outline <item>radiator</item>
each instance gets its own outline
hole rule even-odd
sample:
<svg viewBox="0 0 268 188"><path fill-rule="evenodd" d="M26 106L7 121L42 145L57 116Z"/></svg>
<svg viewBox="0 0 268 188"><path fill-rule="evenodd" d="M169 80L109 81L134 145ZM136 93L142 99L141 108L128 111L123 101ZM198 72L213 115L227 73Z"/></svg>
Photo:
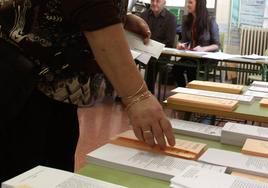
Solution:
<svg viewBox="0 0 268 188"><path fill-rule="evenodd" d="M265 50L268 49L268 29L266 28L244 26L240 28L240 54L243 55L249 55L254 54L263 55ZM237 78L237 83L240 84L244 84L246 85L253 81L252 77L257 80L261 80L262 76L262 69L263 67L259 64L250 64L244 63L246 64L239 64L240 71L238 71ZM252 73L253 69L255 73Z"/></svg>
<svg viewBox="0 0 268 188"><path fill-rule="evenodd" d="M240 34L240 54L243 55L249 55L254 54L263 55L264 52L267 48L268 50L268 28L247 27L241 27Z"/></svg>

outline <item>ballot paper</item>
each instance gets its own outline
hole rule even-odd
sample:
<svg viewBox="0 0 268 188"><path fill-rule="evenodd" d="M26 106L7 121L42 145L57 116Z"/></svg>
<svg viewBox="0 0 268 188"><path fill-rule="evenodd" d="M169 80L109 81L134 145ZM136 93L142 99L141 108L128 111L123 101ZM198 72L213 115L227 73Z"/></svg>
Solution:
<svg viewBox="0 0 268 188"><path fill-rule="evenodd" d="M201 163L195 161L178 158L164 155L135 149L116 145L112 144L107 144L91 152L86 156L87 160L90 164L95 164L124 171L154 178L163 180L168 181L178 173L182 171L189 166L197 166L209 169L213 171L217 171L222 173L225 172L226 167L221 167L214 165L207 164Z"/></svg>
<svg viewBox="0 0 268 188"><path fill-rule="evenodd" d="M209 148L198 160L198 161L203 162L210 164L225 166L227 167L227 171L235 171L264 177L268 178L268 159L266 158L247 155L241 153L228 151L224 150Z"/></svg>
<svg viewBox="0 0 268 188"><path fill-rule="evenodd" d="M221 136L221 143L232 145L241 146L243 146L247 138L259 139L268 141L268 128L244 124L229 122L227 122L222 129Z"/></svg>
<svg viewBox="0 0 268 188"><path fill-rule="evenodd" d="M156 58L157 59L158 59L163 50L163 49L165 45L159 42L155 41L151 39L149 40L148 44L144 44L142 39L141 36L138 35L131 32L125 30L125 35L128 42L128 44L131 50L134 50L143 54L148 54L148 55Z"/></svg>
<svg viewBox="0 0 268 188"><path fill-rule="evenodd" d="M192 136L202 138L219 141L221 137L221 133L222 127L204 124L195 122L187 121L172 118L168 119L170 120L172 127L174 133L177 133Z"/></svg>
<svg viewBox="0 0 268 188"><path fill-rule="evenodd" d="M172 92L180 93L191 94L195 95L211 97L220 98L224 99L235 100L239 101L239 103L247 104L251 104L254 100L254 97L252 96L248 96L236 94L233 94L221 92L210 91L198 89L194 89L181 87L178 87L174 89L173 88Z"/></svg>
<svg viewBox="0 0 268 188"><path fill-rule="evenodd" d="M247 188L268 188L268 184L261 182L256 181L240 177L233 176L228 174L213 172L205 170L207 169L203 169L196 167L188 167L182 172L171 179L171 186L169 187L176 188L229 188Z"/></svg>
<svg viewBox="0 0 268 188"><path fill-rule="evenodd" d="M90 188L108 188L106 187L113 188L123 188L123 186L121 186L106 182L88 177L61 170L42 166L38 166L34 168L13 178L2 183L2 188Z"/></svg>

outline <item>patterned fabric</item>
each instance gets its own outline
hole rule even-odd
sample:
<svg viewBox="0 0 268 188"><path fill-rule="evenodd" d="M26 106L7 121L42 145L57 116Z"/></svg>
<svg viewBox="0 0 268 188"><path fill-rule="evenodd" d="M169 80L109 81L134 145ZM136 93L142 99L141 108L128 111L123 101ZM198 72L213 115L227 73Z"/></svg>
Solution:
<svg viewBox="0 0 268 188"><path fill-rule="evenodd" d="M90 101L90 83L89 73L86 71L84 72L78 69L74 70L69 67L74 67L78 64L91 63L95 63L95 60L90 48L84 36L79 30L79 28L74 28L67 23L63 18L61 7L63 0L0 0L0 37L4 37L10 39L19 45L24 51L26 56L32 60L37 65L40 70L40 81L38 85L39 90L55 100L77 104L88 104ZM122 0L114 0L115 5L118 7L118 13L122 21L124 21L127 9L127 1Z"/></svg>

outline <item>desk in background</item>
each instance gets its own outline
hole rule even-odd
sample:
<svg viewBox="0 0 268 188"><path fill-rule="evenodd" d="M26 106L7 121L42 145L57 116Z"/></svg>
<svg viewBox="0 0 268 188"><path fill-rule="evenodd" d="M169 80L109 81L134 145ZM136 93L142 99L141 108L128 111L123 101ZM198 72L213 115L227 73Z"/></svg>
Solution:
<svg viewBox="0 0 268 188"><path fill-rule="evenodd" d="M217 70L222 71L234 71L242 74L238 80L244 80L244 83L247 83L247 74L257 74L262 76L262 81L268 81L268 58L264 59L248 59L243 57L239 55L234 55L222 53L216 54L218 53L196 52L182 50L178 50L170 48L165 48L162 53L161 56L166 58L161 58L158 60L161 65L161 69L160 70L162 74L160 74L158 86L158 99L160 100L161 85L163 82L164 86L163 100L165 99L166 91L167 79L167 75L169 68L173 65L177 65L193 67L197 67L197 80L203 80L205 81L209 79L209 74L212 69L213 71L213 81L215 81L216 72ZM178 60L182 57L193 58L196 63L190 64L186 64ZM200 62L203 60L217 60L219 62L216 67L215 64L206 63L206 64ZM226 66L228 62L238 64L238 67L232 67ZM223 63L222 62L227 62Z"/></svg>

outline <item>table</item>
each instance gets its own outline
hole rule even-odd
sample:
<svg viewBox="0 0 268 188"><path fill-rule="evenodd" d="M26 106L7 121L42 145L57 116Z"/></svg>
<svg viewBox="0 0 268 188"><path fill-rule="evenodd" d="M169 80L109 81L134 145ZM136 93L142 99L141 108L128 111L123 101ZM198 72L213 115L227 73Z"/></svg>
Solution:
<svg viewBox="0 0 268 188"><path fill-rule="evenodd" d="M259 105L260 99L256 99L252 104L247 104L239 103L237 108L235 110L231 111L222 111L221 109L215 110L207 109L203 107L191 107L183 105L177 104L168 104L167 101L164 101L163 106L167 108L180 111L189 112L194 112L198 113L214 115L228 118L245 120L259 122L264 123L268 123L268 108L266 107L262 107ZM245 86L242 92L246 91L248 87Z"/></svg>
<svg viewBox="0 0 268 188"><path fill-rule="evenodd" d="M169 188L169 182L164 181L146 177L129 173L113 169L100 166L91 164L87 164L84 168L80 169L77 173L94 178L121 185L132 188L139 188L143 187L150 188ZM206 143L208 148L215 148L232 151L239 152L240 152L241 148L236 146L232 146L223 144L217 141L203 139L194 137L176 134L175 136L176 138L188 140L198 142Z"/></svg>
<svg viewBox="0 0 268 188"><path fill-rule="evenodd" d="M165 98L166 92L167 76L168 68L172 65L179 65L193 67L193 66L197 68L197 80L209 80L209 71L214 69L214 76L213 81L215 81L216 70L223 71L221 70L228 71L233 71L241 73L239 80L240 84L247 83L247 74L260 74L263 81L268 81L268 58L264 59L257 60L244 58L240 56L236 55L226 54L226 57L208 57L206 52L195 52L182 50L178 50L170 48L165 48L162 53L161 56L166 58L163 61L161 58L157 61L162 65L161 70L162 73L159 79L158 88L158 99L160 100L161 83L165 82L164 83L164 88L163 101ZM205 60L212 60L220 62L229 62L241 65L237 67L229 67L222 63L218 63L217 65L208 63L200 63ZM193 58L196 62L196 64L186 64L177 60L178 57L182 57ZM203 67L203 77L200 71ZM170 60L173 56L174 60ZM166 60L169 59L169 61Z"/></svg>

